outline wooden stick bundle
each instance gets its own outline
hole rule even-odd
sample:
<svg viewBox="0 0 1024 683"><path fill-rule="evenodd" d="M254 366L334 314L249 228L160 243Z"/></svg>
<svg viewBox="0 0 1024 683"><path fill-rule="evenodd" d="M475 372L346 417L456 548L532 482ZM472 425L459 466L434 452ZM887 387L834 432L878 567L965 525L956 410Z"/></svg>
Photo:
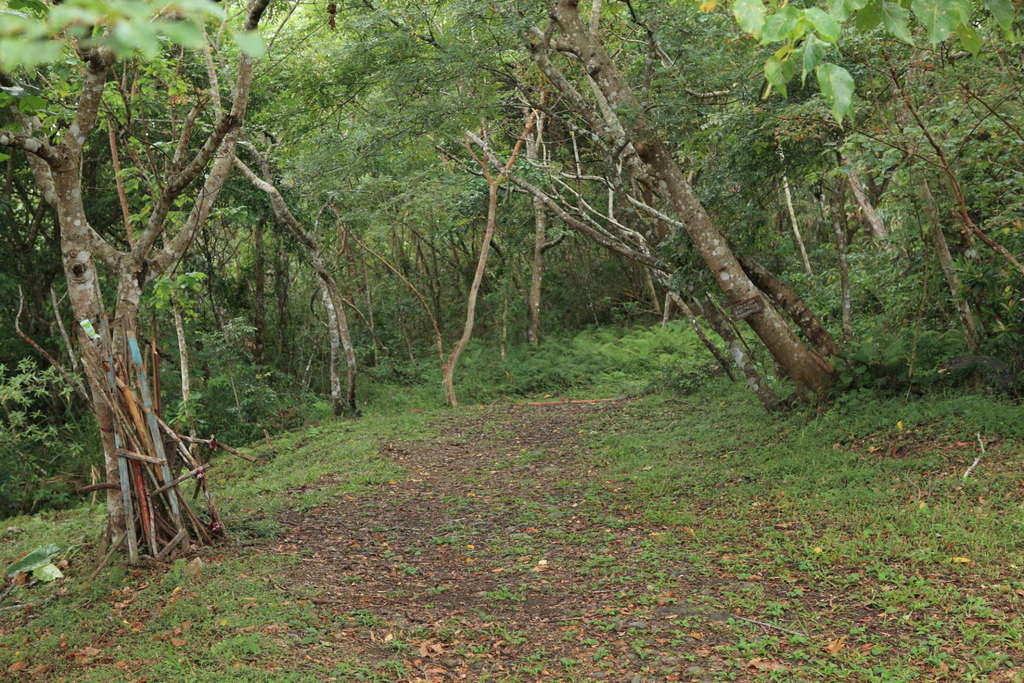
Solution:
<svg viewBox="0 0 1024 683"><path fill-rule="evenodd" d="M210 464L200 460L196 446L204 445L212 449L222 448L247 460L253 459L212 439L191 439L178 433L159 417L159 371L155 367L147 372L139 345L134 336L127 336L129 359L103 358L104 369L86 368L95 376L106 376L106 389L101 397L111 405L114 421L114 436L117 449L121 497L125 512L126 526L124 536L130 564L145 559L166 560L191 543L210 544L225 533L224 525L216 509L207 479ZM193 509L179 487L190 480L195 481L195 496L202 492L206 504L202 516ZM156 364L156 354L147 354Z"/></svg>

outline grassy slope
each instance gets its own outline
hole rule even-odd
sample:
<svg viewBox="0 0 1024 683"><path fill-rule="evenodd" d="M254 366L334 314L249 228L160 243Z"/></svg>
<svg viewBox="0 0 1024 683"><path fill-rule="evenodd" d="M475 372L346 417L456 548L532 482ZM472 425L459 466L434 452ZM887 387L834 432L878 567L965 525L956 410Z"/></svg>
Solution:
<svg viewBox="0 0 1024 683"><path fill-rule="evenodd" d="M592 448L589 456L604 475L584 484L592 515L604 515L610 529L618 522L609 489L626 489L630 508L662 528L649 542L648 568L625 568L654 600L670 579L655 572L659 559L688 562L695 571L727 582L706 600L714 606L816 635L813 639L727 624L681 623L681 630L726 629L714 654L731 662L733 676L750 676L750 661L780 663L814 678L914 680L949 669L957 680L1013 671L1019 681L1024 660L1024 622L1020 616L1024 559L1024 411L1020 406L975 396L904 401L859 398L821 414L765 415L740 387L716 380L685 398L658 392L628 404L622 414L595 420L582 435ZM60 586L19 589L4 601L44 602L53 593L61 596L30 611L0 611L0 671L23 671L79 681L146 675L152 680L267 680L267 667L294 657L295 648L325 640L338 627L289 587L287 559L273 556L274 537L285 510L308 508L336 496L373 495L404 474L377 453L383 440L431 436L433 411L325 423L275 440L266 463L254 466L221 458L212 476L233 541L203 556L207 564L194 576L182 560L164 572L108 567L89 582L102 510L92 507L3 522L0 561L6 562L48 541L70 546L68 579ZM401 661L348 662L331 673L343 680L396 677ZM961 476L977 454L977 432L986 439L988 454L965 482ZM854 616L829 607L827 595L839 593L859 610ZM614 375L605 372L601 394L614 390ZM836 653L825 652L819 635L826 634ZM354 624L374 617L352 612Z"/></svg>
<svg viewBox="0 0 1024 683"><path fill-rule="evenodd" d="M1024 579L1024 412L1021 407L974 396L947 399L862 401L819 415L796 415L781 420L757 411L745 394L720 384L684 401L658 396L631 405L614 424L596 425L593 435L597 456L614 482L628 482L645 517L667 527L651 551L665 560L682 557L706 575L728 581L711 602L716 607L815 634L814 640L776 631L751 639L749 629L737 628L722 652L742 667L754 658L795 668L816 679L920 680L947 672L957 681L1001 675L1008 681L1024 677ZM976 433L984 434L988 453L966 481L961 477L978 453Z"/></svg>

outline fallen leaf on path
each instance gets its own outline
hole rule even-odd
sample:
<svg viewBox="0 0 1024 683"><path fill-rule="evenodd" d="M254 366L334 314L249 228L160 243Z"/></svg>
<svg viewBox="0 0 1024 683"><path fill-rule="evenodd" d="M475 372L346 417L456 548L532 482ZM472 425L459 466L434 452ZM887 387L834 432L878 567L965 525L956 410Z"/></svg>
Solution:
<svg viewBox="0 0 1024 683"><path fill-rule="evenodd" d="M845 638L841 638L827 642L825 647L825 651L831 654L836 654L842 650L845 646Z"/></svg>
<svg viewBox="0 0 1024 683"><path fill-rule="evenodd" d="M746 664L750 668L761 671L783 671L788 670L786 666L780 662L774 660L770 660L762 658L753 658Z"/></svg>
<svg viewBox="0 0 1024 683"><path fill-rule="evenodd" d="M423 641L419 646L419 652L422 657L433 658L445 653L443 645L434 641L427 641Z"/></svg>

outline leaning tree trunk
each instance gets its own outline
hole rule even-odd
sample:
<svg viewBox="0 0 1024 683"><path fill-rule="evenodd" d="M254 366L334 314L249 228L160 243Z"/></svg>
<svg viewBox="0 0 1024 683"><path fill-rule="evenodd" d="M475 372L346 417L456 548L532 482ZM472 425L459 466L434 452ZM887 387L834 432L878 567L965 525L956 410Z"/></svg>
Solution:
<svg viewBox="0 0 1024 683"><path fill-rule="evenodd" d="M739 260L744 270L754 284L762 291L800 328L807 340L811 342L821 354L827 357L839 356L839 348L831 334L798 294L795 289L750 256L740 254Z"/></svg>
<svg viewBox="0 0 1024 683"><path fill-rule="evenodd" d="M489 179L488 184L488 207L487 220L476 268L467 299L466 317L462 334L452 349L442 369L442 383L450 406L457 407L458 401L454 386L454 374L457 363L461 354L471 338L475 322L476 308L479 290L486 267L496 222L496 214L499 183Z"/></svg>
<svg viewBox="0 0 1024 683"><path fill-rule="evenodd" d="M731 305L748 308L747 322L768 349L782 370L803 394L820 394L831 388L836 371L828 361L805 345L793 332L771 302L766 300L744 271L727 241L713 222L654 127L645 119L644 110L609 57L602 44L583 26L578 13L578 0L556 0L552 5L552 14L570 45L580 57L587 72L598 86L613 114L627 113L619 122L638 158L650 171L659 191L671 204L676 214L685 226L691 242Z"/></svg>
<svg viewBox="0 0 1024 683"><path fill-rule="evenodd" d="M892 246L889 242L890 232L868 196L862 181L856 172L845 157L841 157L841 162L846 165L846 174L847 182L853 194L859 209L875 241L885 250L891 250Z"/></svg>
<svg viewBox="0 0 1024 683"><path fill-rule="evenodd" d="M927 181L922 178L920 186L921 199L931 224L928 233L959 317L964 331L966 344L973 353L979 348L979 335L975 318L970 305L963 295L961 285L942 227L941 219Z"/></svg>
<svg viewBox="0 0 1024 683"><path fill-rule="evenodd" d="M279 191L270 181L270 165L264 157L259 158L264 178L260 178L246 164L236 157L232 162L253 186L267 194L275 217L282 224L290 230L303 247L312 267L323 284L335 312L337 330L346 361L346 387L344 405L344 412L354 416L358 414L356 397L357 364L341 293L334 276L323 257L318 243L314 236L306 230L290 210Z"/></svg>

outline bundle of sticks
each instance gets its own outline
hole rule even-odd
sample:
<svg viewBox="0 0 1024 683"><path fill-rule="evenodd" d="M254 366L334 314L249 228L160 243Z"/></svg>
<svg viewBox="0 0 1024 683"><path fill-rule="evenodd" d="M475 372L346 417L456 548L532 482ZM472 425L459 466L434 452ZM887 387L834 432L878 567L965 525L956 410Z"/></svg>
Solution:
<svg viewBox="0 0 1024 683"><path fill-rule="evenodd" d="M86 354L86 370L105 388L103 398L111 408L122 504L125 521L123 537L114 541L126 543L130 564L143 559L167 560L177 550L189 548L190 543L208 545L225 534L225 528L216 508L207 477L211 464L199 457L200 447L226 450L249 461L254 459L218 442L215 438L201 439L178 433L160 417L159 360L154 342L147 348L150 368L148 373L138 342L134 336L127 336L129 359L108 357L91 362ZM190 501L180 488L190 480L196 484ZM198 512L192 507L201 494L206 508Z"/></svg>

